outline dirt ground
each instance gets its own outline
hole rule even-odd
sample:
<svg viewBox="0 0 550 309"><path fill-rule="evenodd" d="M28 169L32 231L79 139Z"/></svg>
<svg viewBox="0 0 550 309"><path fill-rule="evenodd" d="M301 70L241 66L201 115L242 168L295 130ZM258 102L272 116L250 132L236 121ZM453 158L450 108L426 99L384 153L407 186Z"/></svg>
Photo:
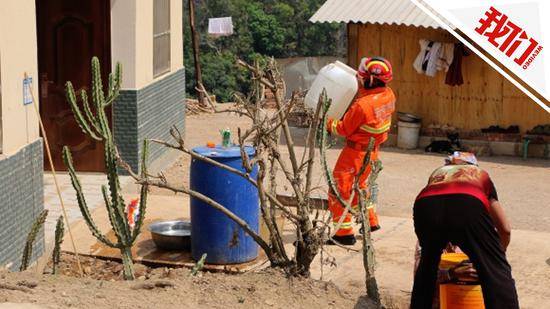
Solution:
<svg viewBox="0 0 550 309"><path fill-rule="evenodd" d="M239 275L203 272L195 277L190 276L188 268L150 268L136 264L136 281L132 282L121 281L121 263L81 257L86 278L76 278L77 273L72 255L64 255L57 275L37 275L31 271L20 273L12 273L0 270L0 308L114 308L194 308L369 308L368 304L362 294L341 289L331 282L312 279L294 278L289 279L285 274L277 270L267 269L252 271ZM213 115L196 115L188 118L187 126L195 128L187 136L188 147L202 145L208 141L217 141L219 136L218 130L228 127L235 133L237 126L247 125L244 121L228 122L221 122L216 129L205 125ZM184 156L165 172L169 180L188 182L188 173L189 159ZM172 193L152 188L151 194L172 194Z"/></svg>
<svg viewBox="0 0 550 309"><path fill-rule="evenodd" d="M514 229L550 232L550 160L538 159L523 160L517 157L495 156L496 157L478 157L480 167L486 170L490 175L496 187L500 201L505 209ZM412 218L412 203L418 193L425 185L429 176L434 169L443 163L444 155L428 154L418 151L404 151L394 148L384 148L381 155L384 166L379 178L380 193L380 213L387 216L404 217Z"/></svg>
<svg viewBox="0 0 550 309"><path fill-rule="evenodd" d="M311 279L289 279L276 270L266 270L237 275L214 273L203 273L196 277L190 277L188 269L153 269L137 266L139 280L132 282L120 282L120 263L88 259L85 263L86 279L74 279L74 269L64 264L59 275L36 276L32 273L0 273L0 308L24 308L20 303L39 304L40 308L94 307L101 308L250 308L367 308L364 298L363 272L360 254L347 252L340 248L330 248L330 253L335 257L338 267L326 268L322 281ZM524 161L519 158L501 157L483 157L480 164L492 177L514 228L509 255L523 308L541 308L550 306L548 264L550 260L550 247L546 241L550 236L550 189L550 161L531 159ZM425 184L430 171L443 163L443 156L388 148L384 148L380 155L385 167L379 178L380 193L379 202L382 230L374 234L377 262L377 275L383 296L396 308L406 308L412 282L413 247L416 239L412 227L411 206L415 196ZM229 128L234 133L238 127L245 127L250 124L242 118L235 116L202 114L186 117L186 142L188 147L203 145L209 141L220 142L219 129ZM175 164L164 172L169 181L188 184L190 159L182 155ZM319 196L324 194L322 173L317 163L315 169L316 183L320 185ZM328 151L329 164L334 164L341 149L335 148ZM173 193L153 188L151 194L172 195ZM318 266L314 266L312 273L314 278L320 278ZM12 306L1 302L18 303Z"/></svg>
<svg viewBox="0 0 550 309"><path fill-rule="evenodd" d="M59 275L50 275L36 276L33 272L16 273L0 272L0 308L11 308L2 302L14 303L13 308L25 308L23 304L34 304L42 308L264 308L352 308L357 305L366 309L364 300L339 289L332 283L308 279L294 278L290 280L282 273L276 270L269 269L236 276L217 273L199 272L198 276L191 276L188 268L173 269L161 268L149 269L141 265L135 269L141 279L132 282L120 281L121 264L85 258L83 262L84 269L90 269L86 278L75 278L76 272L67 262L73 261L70 257L64 256Z"/></svg>
<svg viewBox="0 0 550 309"><path fill-rule="evenodd" d="M497 157L479 157L480 166L487 170L495 184L499 197L505 208L514 228L519 229L550 232L550 160L538 159L523 160L517 157L495 156ZM427 154L420 150L412 151L405 151L394 148L383 148L380 157L383 162L384 168L379 177L378 183L380 188L379 205L379 214L394 217L412 218L412 204L416 196L425 185L429 176L434 169L443 164L444 156L437 154ZM235 135L238 127L245 128L250 124L247 119L235 115L217 114L203 114L186 117L186 143L189 148L205 145L207 141L220 142L219 130L229 128ZM181 156L173 166L165 171L168 180L181 183L188 184L189 178L189 168L190 161L188 156ZM315 162L316 182L323 192L325 184L319 162ZM328 149L327 158L330 165L335 163L341 148ZM173 194L159 189L153 189L153 194ZM297 151L300 155L304 147L297 147ZM281 152L286 153L285 147L281 147ZM285 180L280 175L281 183Z"/></svg>
<svg viewBox="0 0 550 309"><path fill-rule="evenodd" d="M550 284L550 276L548 270L550 263L550 248L543 240L550 237L550 186L550 160L534 159L523 160L516 157L495 156L479 158L480 166L488 171L494 181L499 197L513 226L512 241L508 255L509 260L512 266L523 308L537 308L542 303L550 306L550 293L544 292ZM382 230L375 235L376 256L378 263L378 274L381 287L392 298L405 300L409 297L412 281L413 252L416 240L412 226L412 204L417 194L425 185L432 170L443 164L444 156L437 154L427 154L422 151L405 151L394 148L383 148L380 155L384 165L384 169L379 176L378 182L380 189L378 212L381 216ZM242 118L236 116L198 115L187 118L186 142L189 147L203 145L207 141L219 141L218 130L228 127L235 133L238 126L245 127L250 124ZM333 276L327 276L341 288L353 291L357 296L363 293L361 260L359 254L344 253L337 249L333 251L338 257L339 267L333 270ZM167 170L167 178L188 184L188 173L189 159L183 156L173 167ZM322 186L317 194L321 197L325 196L323 174L317 161L315 168L316 185ZM341 149L329 149L327 158L330 164L334 164ZM172 194L158 191L157 194ZM281 152L285 154L285 149L281 146ZM400 307L406 307L400 300ZM297 147L298 153L304 148ZM281 183L284 176L280 175Z"/></svg>

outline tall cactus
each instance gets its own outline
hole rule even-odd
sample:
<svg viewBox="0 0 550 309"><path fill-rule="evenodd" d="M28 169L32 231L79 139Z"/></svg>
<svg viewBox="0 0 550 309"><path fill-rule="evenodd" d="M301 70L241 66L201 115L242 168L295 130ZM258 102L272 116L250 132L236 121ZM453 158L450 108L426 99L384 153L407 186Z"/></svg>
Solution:
<svg viewBox="0 0 550 309"><path fill-rule="evenodd" d="M44 209L35 220L32 225L27 237L23 253L20 267L20 271L25 271L28 267L31 261L34 242L38 233L44 224L46 220L48 214L48 210Z"/></svg>
<svg viewBox="0 0 550 309"><path fill-rule="evenodd" d="M91 62L92 70L92 77L91 94L94 110L89 105L87 92L83 89L80 94L83 108L79 106L73 86L69 80L66 84L66 96L77 122L84 134L104 144L104 159L109 188L102 186L102 192L109 219L116 238L116 243L109 239L99 230L92 217L84 196L81 184L76 174L70 150L66 145L63 149L63 159L68 170L77 198L80 210L91 232L99 241L108 246L120 250L123 263L123 271L124 279L129 280L134 279L133 265L131 249L140 232L145 214L148 185L141 186L141 192L139 210L139 217L133 228L128 224L125 202L122 196L117 167L117 151L105 109L113 103L119 94L122 76L120 63L116 64L114 73L109 74L109 83L106 97L103 88L98 57L93 57ZM148 143L144 141L143 147L141 171L143 177L147 176L145 163L147 156Z"/></svg>
<svg viewBox="0 0 550 309"><path fill-rule="evenodd" d="M52 273L55 274L57 273L58 266L60 262L61 258L61 245L63 241L64 231L64 225L63 216L59 216L59 217L56 224L55 232L54 247L52 255Z"/></svg>

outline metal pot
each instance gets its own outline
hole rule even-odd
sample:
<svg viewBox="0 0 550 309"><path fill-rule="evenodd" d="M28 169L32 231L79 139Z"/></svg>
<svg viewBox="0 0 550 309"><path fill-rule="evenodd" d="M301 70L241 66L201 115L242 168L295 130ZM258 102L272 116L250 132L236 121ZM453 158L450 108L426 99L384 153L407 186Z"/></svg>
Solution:
<svg viewBox="0 0 550 309"><path fill-rule="evenodd" d="M182 251L190 251L191 241L191 221L176 220L174 221L161 221L150 224L148 228L151 233L153 241L158 248L163 250Z"/></svg>

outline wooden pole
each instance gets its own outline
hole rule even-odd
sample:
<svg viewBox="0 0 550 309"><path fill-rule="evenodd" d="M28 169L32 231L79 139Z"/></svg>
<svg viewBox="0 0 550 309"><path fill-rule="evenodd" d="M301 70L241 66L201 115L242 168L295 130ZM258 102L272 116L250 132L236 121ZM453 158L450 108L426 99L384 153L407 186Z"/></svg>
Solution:
<svg viewBox="0 0 550 309"><path fill-rule="evenodd" d="M44 142L45 147L47 156L52 174L57 193L66 223L68 231L74 252L76 259L80 275L83 276L83 272L78 253L74 240L69 220L63 200L59 184L57 180L56 174L47 137L46 131L45 131L39 110L38 105L35 99L34 93L31 85L29 85L29 90L34 108L38 119L40 128ZM26 80L29 77L25 71L24 76Z"/></svg>
<svg viewBox="0 0 550 309"><path fill-rule="evenodd" d="M189 8L189 20L192 37L193 52L194 58L195 75L196 83L197 87L202 84L202 75L200 66L199 51L199 35L196 30L195 23L195 19L194 0L188 0ZM200 92L197 92L198 96L198 100L201 106L206 106L204 99L204 93Z"/></svg>

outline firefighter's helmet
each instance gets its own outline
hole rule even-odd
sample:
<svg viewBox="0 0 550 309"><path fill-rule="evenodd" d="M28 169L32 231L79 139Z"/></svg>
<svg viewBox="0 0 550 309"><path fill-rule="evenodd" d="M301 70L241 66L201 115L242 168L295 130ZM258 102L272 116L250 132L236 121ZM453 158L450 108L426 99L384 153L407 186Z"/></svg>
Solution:
<svg viewBox="0 0 550 309"><path fill-rule="evenodd" d="M374 78L379 80L386 84L390 82L393 78L393 74L392 67L390 62L384 58L380 57L372 57L370 58L362 58L358 69L358 73L363 79L367 80L371 78Z"/></svg>

